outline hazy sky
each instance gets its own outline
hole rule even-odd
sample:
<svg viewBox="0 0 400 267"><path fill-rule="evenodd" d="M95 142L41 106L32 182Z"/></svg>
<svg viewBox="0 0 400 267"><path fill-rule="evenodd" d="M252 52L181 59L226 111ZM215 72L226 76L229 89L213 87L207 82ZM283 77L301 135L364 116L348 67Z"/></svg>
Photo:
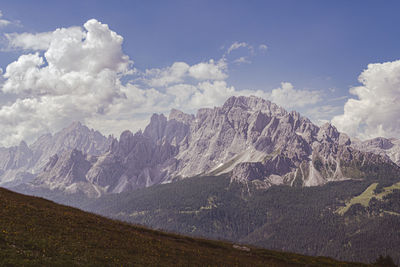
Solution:
<svg viewBox="0 0 400 267"><path fill-rule="evenodd" d="M400 1L202 1L1 1L0 34L0 66L2 70L0 101L0 145L13 145L24 139L29 142L43 133L58 130L73 121L78 120L106 134L112 133L117 136L124 129L137 130L144 127L151 113L156 112L168 113L171 107L194 113L199 107L211 107L222 104L230 95L257 95L275 102L289 110L297 110L317 123L332 121L340 130L361 138L368 138L377 136L400 137L400 49L400 29L398 21Z"/></svg>

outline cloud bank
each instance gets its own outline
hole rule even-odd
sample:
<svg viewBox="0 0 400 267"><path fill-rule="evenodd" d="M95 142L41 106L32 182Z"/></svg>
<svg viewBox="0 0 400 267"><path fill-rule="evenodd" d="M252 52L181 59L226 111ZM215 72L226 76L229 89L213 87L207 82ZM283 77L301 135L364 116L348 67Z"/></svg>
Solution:
<svg viewBox="0 0 400 267"><path fill-rule="evenodd" d="M353 136L356 136L362 139L372 138L380 136L389 137L399 137L400 128L400 60L392 62L369 64L366 70L361 73L358 80L363 85L349 89L351 94L357 97L349 99L344 106L344 114L336 116L332 119L332 123L337 126L339 130L343 131Z"/></svg>
<svg viewBox="0 0 400 267"><path fill-rule="evenodd" d="M303 107L307 105L311 105L321 101L321 94L319 91L299 90L294 90L293 84L286 82L281 82L281 88L273 89L269 97L271 101L283 106L287 108Z"/></svg>

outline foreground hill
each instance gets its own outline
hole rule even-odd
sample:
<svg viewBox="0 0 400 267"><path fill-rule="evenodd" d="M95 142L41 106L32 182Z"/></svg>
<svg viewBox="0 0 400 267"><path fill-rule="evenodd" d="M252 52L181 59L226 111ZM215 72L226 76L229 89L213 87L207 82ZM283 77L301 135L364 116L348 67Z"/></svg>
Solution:
<svg viewBox="0 0 400 267"><path fill-rule="evenodd" d="M211 265L226 266L338 266L366 266L362 264L339 262L329 258L304 256L296 254L271 251L250 247L245 247L222 242L197 239L155 231L104 218L96 215L61 205L39 198L26 196L0 188L0 265L10 266L49 265L77 266L98 265L139 266L173 266L180 265L203 266Z"/></svg>

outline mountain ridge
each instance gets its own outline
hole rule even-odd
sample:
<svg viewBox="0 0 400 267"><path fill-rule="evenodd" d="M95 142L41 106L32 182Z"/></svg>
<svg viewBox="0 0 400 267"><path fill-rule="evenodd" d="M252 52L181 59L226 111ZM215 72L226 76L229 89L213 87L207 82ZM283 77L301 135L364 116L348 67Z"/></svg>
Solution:
<svg viewBox="0 0 400 267"><path fill-rule="evenodd" d="M45 134L40 137L34 142L28 146L25 141L21 141L19 146L9 147L10 148L0 147L0 185L8 187L15 185L19 183L30 182L43 168L48 162L50 158L56 154L60 154L68 150L75 149L81 150L85 153L92 155L99 155L107 150L113 138L110 136L107 138L100 133L83 125L79 122L73 122L69 126L54 134Z"/></svg>
<svg viewBox="0 0 400 267"><path fill-rule="evenodd" d="M286 184L292 186L317 186L332 181L339 181L349 179L365 179L370 171L366 166L382 164L399 172L399 168L383 150L371 149L371 143L354 143L346 134L338 132L336 128L328 123L319 127L295 111L288 112L270 101L253 96L247 97L229 97L221 107L199 109L195 116L172 108L168 118L161 114L153 114L148 125L144 130L133 133L128 130L122 132L119 139L108 139L109 149L100 155L85 155L79 159L86 162L71 164L71 153L59 154L58 164L49 165L34 179L33 184L55 188L54 177L61 177L66 167L61 165L60 161L75 169L70 171L71 175L75 173L79 176L56 184L57 188L72 192L89 190L87 195L98 196L104 193L117 193L174 181L198 175L231 173L232 181L257 184L259 188L265 189L273 185ZM75 166L86 166L79 170ZM390 156L396 155L397 149Z"/></svg>

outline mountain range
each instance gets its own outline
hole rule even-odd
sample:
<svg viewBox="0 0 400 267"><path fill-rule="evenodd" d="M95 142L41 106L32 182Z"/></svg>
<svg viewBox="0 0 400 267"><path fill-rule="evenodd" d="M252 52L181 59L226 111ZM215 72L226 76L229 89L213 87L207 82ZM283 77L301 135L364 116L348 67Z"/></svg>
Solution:
<svg viewBox="0 0 400 267"><path fill-rule="evenodd" d="M328 123L319 127L295 111L289 112L269 101L255 97L231 97L220 107L200 109L195 116L173 109L170 113L168 119L162 114L154 114L145 130L133 133L128 130L123 132L119 139L102 136L99 132L89 129L78 122L73 124L54 135L44 135L28 147L23 140L18 147L4 148L0 150L1 185L8 187L27 182L32 186L56 189L71 193L82 192L91 197L98 197L105 193L120 193L158 184L167 183L198 175L218 175L229 173L232 181L255 184L259 188L266 189L273 185L283 184L293 186L319 186L328 182L365 178L368 174L362 168L369 165L386 165L396 169L400 160L400 140L380 138L365 141L351 140L346 134L338 132L335 127Z"/></svg>
<svg viewBox="0 0 400 267"><path fill-rule="evenodd" d="M74 149L78 149L81 151L90 155L99 155L105 152L108 148L112 140L111 135L107 138L97 131L91 130L84 126L79 122L75 122L54 135L50 134L46 134L37 139L35 142L28 146L25 141L21 141L19 145L7 148L3 147L0 148L0 185L7 187L14 186L18 184L32 181L37 174L41 172L52 156Z"/></svg>

